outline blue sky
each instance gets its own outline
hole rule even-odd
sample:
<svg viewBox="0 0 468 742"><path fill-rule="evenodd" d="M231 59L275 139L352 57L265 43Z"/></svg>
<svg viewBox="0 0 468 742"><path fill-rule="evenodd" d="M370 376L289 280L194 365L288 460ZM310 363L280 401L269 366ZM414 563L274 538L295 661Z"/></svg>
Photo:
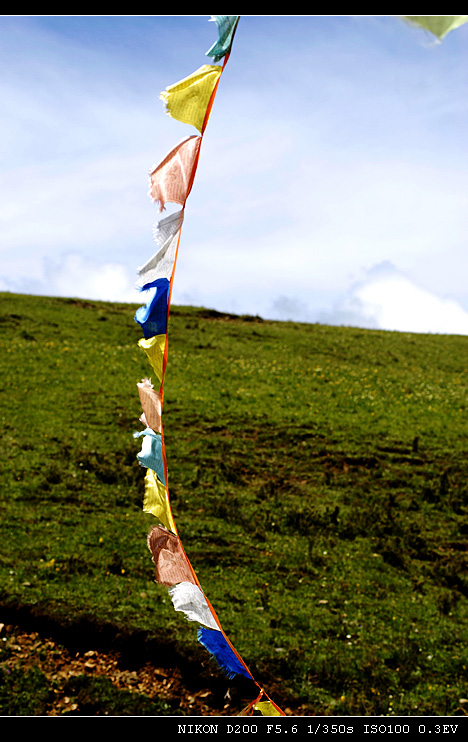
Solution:
<svg viewBox="0 0 468 742"><path fill-rule="evenodd" d="M278 319L345 324L406 331L468 334L467 238L468 164L468 24L450 33L442 43L393 16L241 16L230 60L221 78L211 118L204 137L195 183L187 205L171 301ZM159 92L212 60L204 55L218 35L210 16L1 16L0 21L1 90L0 137L0 290L142 303L135 286L137 269L154 253L153 226L161 217L148 197L148 172L182 139L196 130L167 116Z"/></svg>

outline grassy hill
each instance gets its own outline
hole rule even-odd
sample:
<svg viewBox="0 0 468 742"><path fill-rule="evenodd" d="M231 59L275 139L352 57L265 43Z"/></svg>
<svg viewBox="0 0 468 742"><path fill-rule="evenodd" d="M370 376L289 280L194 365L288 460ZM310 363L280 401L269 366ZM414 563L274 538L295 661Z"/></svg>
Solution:
<svg viewBox="0 0 468 742"><path fill-rule="evenodd" d="M276 703L298 715L456 715L468 710L466 678L466 630L468 615L467 337L412 334L265 321L188 307L172 307L169 322L169 354L163 417L172 508L184 548L232 643ZM0 622L28 621L80 646L80 637L134 652L135 661L157 661L181 669L186 681L213 687L213 713L238 713L245 704L244 691L225 681L196 639L196 627L175 611L165 589L153 582L154 569L145 540L154 518L142 512L144 470L135 459L142 442L133 438L141 412L136 383L151 372L145 353L136 346L141 334L130 305L0 293L1 432L1 485ZM0 655L0 713L47 713L47 694L32 707L28 700L28 682L40 682L12 664L12 651L5 640ZM145 705L137 690L141 713L180 713L172 706ZM112 688L107 687L101 706L126 714L111 698ZM13 702L21 685L25 693L21 709ZM224 694L231 687L228 711Z"/></svg>

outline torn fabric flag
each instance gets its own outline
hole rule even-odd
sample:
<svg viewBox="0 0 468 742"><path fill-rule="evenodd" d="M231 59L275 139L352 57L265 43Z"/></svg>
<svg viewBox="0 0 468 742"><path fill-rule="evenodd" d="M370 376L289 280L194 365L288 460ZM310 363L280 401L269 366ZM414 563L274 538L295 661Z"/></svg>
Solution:
<svg viewBox="0 0 468 742"><path fill-rule="evenodd" d="M212 630L200 627L198 631L198 640L208 651L215 659L220 667L229 679L233 679L236 675L241 674L248 678L253 678L248 671L238 659L221 631L217 630Z"/></svg>
<svg viewBox="0 0 468 742"><path fill-rule="evenodd" d="M145 422L145 427L151 428L154 432L161 433L161 400L159 391L155 390L149 379L143 379L142 381L137 383L137 385Z"/></svg>
<svg viewBox="0 0 468 742"><path fill-rule="evenodd" d="M215 630L219 628L208 605L207 601L200 588L196 585L190 582L182 582L169 589L169 593L176 611L183 612L189 621L197 622L202 625Z"/></svg>
<svg viewBox="0 0 468 742"><path fill-rule="evenodd" d="M176 527L171 512L168 498L167 489L158 478L153 470L148 468L145 477L145 487L143 505L143 511L153 515L160 521L162 525L172 532L176 534Z"/></svg>
<svg viewBox="0 0 468 742"><path fill-rule="evenodd" d="M240 16L228 15L217 15L215 16L211 16L210 20L215 21L218 27L218 39L206 53L206 56L214 58L213 59L215 63L219 61L230 52L234 35Z"/></svg>
<svg viewBox="0 0 468 742"><path fill-rule="evenodd" d="M171 214L158 222L153 232L155 241L161 247L165 245L168 239L174 236L180 229L182 225L184 217L184 211L182 209Z"/></svg>
<svg viewBox="0 0 468 742"><path fill-rule="evenodd" d="M145 338L150 338L157 335L161 335L167 333L168 312L170 281L166 278L160 278L146 285L145 288L152 296L145 306L139 308L135 314L135 321L141 325Z"/></svg>
<svg viewBox="0 0 468 742"><path fill-rule="evenodd" d="M282 713L278 709L271 701L267 700L268 701L260 701L255 704L255 709L259 711L262 715L267 716L282 716Z"/></svg>
<svg viewBox="0 0 468 742"><path fill-rule="evenodd" d="M138 460L143 467L151 469L156 473L161 482L165 485L165 479L163 458L162 451L162 438L160 434L155 432L147 427L144 431L135 433L133 437L143 437L141 451L137 455Z"/></svg>
<svg viewBox="0 0 468 742"><path fill-rule="evenodd" d="M222 72L222 67L217 65L204 65L193 73L179 82L167 87L160 96L166 105L166 111L172 118L193 126L202 132L210 100Z"/></svg>
<svg viewBox="0 0 468 742"><path fill-rule="evenodd" d="M459 15L457 16L403 16L403 19L407 21L410 24L416 25L429 31L441 40L451 31L468 22L468 15Z"/></svg>
<svg viewBox="0 0 468 742"><path fill-rule="evenodd" d="M138 345L145 350L149 361L160 382L162 383L164 366L164 357L167 334L161 334L163 335L158 335L151 338L143 338L138 341Z"/></svg>
<svg viewBox="0 0 468 742"><path fill-rule="evenodd" d="M181 227L183 220L183 209L177 212L160 221L154 231L155 240L160 248L143 266L138 269L139 281L139 285L142 290L146 289L150 283L159 278L164 278L171 279L174 267Z"/></svg>
<svg viewBox="0 0 468 742"><path fill-rule="evenodd" d="M160 584L168 586L172 586L180 582L191 582L195 584L195 579L178 537L166 529L161 526L154 526L151 530L148 536L148 547L152 555L155 568L155 575L156 581Z"/></svg>
<svg viewBox="0 0 468 742"><path fill-rule="evenodd" d="M193 135L179 143L164 159L160 164L151 170L150 177L149 195L153 202L160 204L160 212L164 209L166 202L178 203L183 206L192 186L194 172L197 162L201 140L201 136Z"/></svg>

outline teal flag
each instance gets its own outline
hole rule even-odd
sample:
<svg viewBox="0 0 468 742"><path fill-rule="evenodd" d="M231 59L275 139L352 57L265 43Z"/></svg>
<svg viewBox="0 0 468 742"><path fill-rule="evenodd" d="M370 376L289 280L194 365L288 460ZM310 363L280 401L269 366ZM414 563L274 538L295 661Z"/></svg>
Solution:
<svg viewBox="0 0 468 742"><path fill-rule="evenodd" d="M206 56L212 57L215 62L217 62L223 58L230 51L234 35L240 16L220 15L212 16L210 20L215 21L218 27L218 39L212 47L206 52Z"/></svg>

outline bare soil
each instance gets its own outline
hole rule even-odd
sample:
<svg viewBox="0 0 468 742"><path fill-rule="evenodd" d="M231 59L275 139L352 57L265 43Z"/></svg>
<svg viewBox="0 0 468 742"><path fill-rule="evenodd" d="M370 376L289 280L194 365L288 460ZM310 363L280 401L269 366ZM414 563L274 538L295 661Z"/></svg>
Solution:
<svg viewBox="0 0 468 742"><path fill-rule="evenodd" d="M184 671L177 667L155 666L154 662L137 660L134 665L119 650L71 649L56 641L35 631L8 624L0 624L0 662L6 661L9 668L20 667L25 670L35 666L48 678L53 689L52 699L47 709L46 716L57 716L66 713L79 714L80 710L74 698L68 697L66 688L71 678L84 675L105 676L116 689L142 694L149 698L167 702L180 714L186 716L237 716L243 714L242 703L226 682L215 674L205 687L188 687ZM304 710L287 708L284 712L289 715L304 714Z"/></svg>

